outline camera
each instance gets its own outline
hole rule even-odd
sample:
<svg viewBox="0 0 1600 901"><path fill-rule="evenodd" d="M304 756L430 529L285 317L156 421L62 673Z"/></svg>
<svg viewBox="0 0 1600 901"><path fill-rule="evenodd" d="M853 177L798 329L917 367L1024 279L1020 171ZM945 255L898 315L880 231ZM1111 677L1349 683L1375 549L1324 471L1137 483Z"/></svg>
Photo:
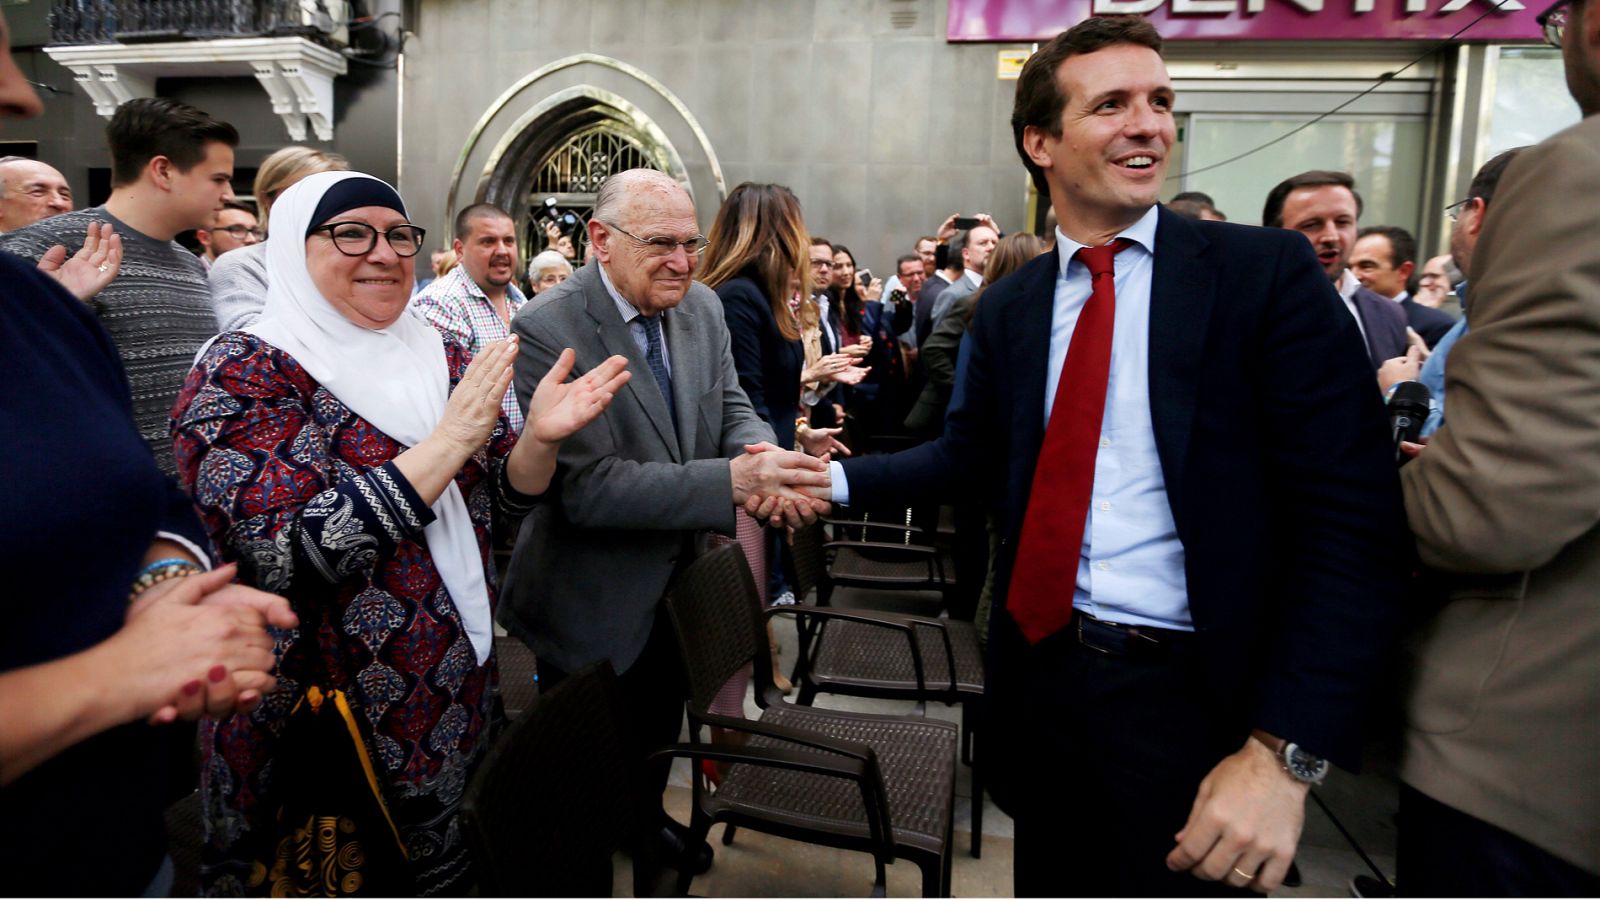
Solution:
<svg viewBox="0 0 1600 901"><path fill-rule="evenodd" d="M544 202L545 208L545 213L541 220L547 224L554 224L564 235L571 237L581 226L581 220L576 214L569 212L562 212L557 209L558 200L554 197L547 197Z"/></svg>

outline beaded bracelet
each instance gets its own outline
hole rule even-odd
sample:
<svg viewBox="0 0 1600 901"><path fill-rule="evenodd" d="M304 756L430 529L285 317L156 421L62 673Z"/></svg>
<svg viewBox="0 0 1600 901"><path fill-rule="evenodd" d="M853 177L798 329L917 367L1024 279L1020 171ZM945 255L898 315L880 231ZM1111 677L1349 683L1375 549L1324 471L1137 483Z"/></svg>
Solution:
<svg viewBox="0 0 1600 901"><path fill-rule="evenodd" d="M202 572L201 568L191 561L181 558L165 558L153 562L144 567L135 579L128 599L131 603L146 591L160 583L171 579Z"/></svg>

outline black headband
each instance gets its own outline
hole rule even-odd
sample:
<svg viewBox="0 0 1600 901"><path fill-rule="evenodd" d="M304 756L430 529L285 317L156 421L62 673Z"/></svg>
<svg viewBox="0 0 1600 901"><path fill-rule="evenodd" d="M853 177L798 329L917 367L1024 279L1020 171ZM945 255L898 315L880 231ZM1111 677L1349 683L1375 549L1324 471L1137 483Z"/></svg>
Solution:
<svg viewBox="0 0 1600 901"><path fill-rule="evenodd" d="M306 234L308 236L320 225L349 210L373 206L391 209L408 216L403 202L395 189L381 180L367 176L345 178L334 184L323 196L309 222Z"/></svg>

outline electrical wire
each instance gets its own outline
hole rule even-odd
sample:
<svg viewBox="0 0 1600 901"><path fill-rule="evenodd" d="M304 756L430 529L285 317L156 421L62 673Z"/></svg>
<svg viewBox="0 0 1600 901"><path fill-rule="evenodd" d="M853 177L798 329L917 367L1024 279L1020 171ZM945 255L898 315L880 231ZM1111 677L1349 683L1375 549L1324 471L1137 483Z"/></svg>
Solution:
<svg viewBox="0 0 1600 901"><path fill-rule="evenodd" d="M1347 99L1333 108L1254 148L1215 163L1168 176L1167 181L1182 179L1188 176L1215 170L1251 156L1279 143L1334 115L1375 91L1404 72L1429 58L1458 43L1461 35L1512 0L1497 0L1493 7L1397 70L1385 73L1378 77L1371 86Z"/></svg>

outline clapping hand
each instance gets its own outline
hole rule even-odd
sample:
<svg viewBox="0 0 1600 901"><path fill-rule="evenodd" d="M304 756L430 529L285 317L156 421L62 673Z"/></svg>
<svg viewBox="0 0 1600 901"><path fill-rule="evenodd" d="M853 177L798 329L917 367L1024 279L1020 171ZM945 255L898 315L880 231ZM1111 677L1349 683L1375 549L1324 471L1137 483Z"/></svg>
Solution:
<svg viewBox="0 0 1600 901"><path fill-rule="evenodd" d="M873 344L872 339L870 335L863 335L856 344L847 346L841 349L840 353L859 359L865 358L869 354Z"/></svg>
<svg viewBox="0 0 1600 901"><path fill-rule="evenodd" d="M851 456L851 451L836 438L843 428L804 428L797 434L797 439L806 453L827 460L835 453L845 456Z"/></svg>
<svg viewBox="0 0 1600 901"><path fill-rule="evenodd" d="M264 627L291 628L299 622L284 599L232 582L237 566L227 565L212 572L181 577L151 588L129 609L127 627L116 636L136 659L130 661L128 678L148 681L155 701L148 721L157 724L206 716L217 717L252 711L276 685L274 640Z"/></svg>
<svg viewBox="0 0 1600 901"><path fill-rule="evenodd" d="M119 274L123 250L122 240L111 223L89 223L84 243L77 253L68 258L66 248L61 245L52 246L39 260L36 268L58 281L80 301L87 302L107 286Z"/></svg>
<svg viewBox="0 0 1600 901"><path fill-rule="evenodd" d="M488 344L473 359L450 395L446 408L434 432L464 456L470 456L486 443L500 416L502 402L512 378L517 346L516 335Z"/></svg>
<svg viewBox="0 0 1600 901"><path fill-rule="evenodd" d="M630 377L627 358L620 355L614 355L582 376L570 382L565 381L572 371L576 356L572 348L563 349L555 364L540 382L531 399L524 434L546 444L558 443L576 432L599 416Z"/></svg>

